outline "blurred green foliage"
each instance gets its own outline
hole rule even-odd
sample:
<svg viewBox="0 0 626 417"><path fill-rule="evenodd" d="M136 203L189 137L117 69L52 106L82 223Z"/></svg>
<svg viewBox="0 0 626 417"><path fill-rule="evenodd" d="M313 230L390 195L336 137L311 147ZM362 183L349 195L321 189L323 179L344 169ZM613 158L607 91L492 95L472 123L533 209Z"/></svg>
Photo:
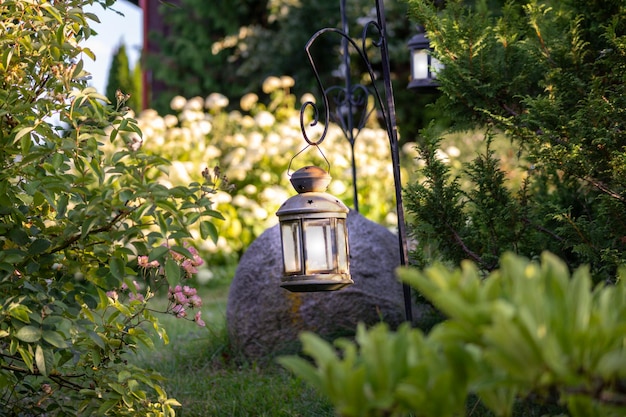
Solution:
<svg viewBox="0 0 626 417"><path fill-rule="evenodd" d="M406 324L391 332L384 323L370 329L360 326L354 341L338 340L332 345L312 333L302 333L303 352L314 361L297 356L281 357L279 361L330 399L338 416L411 416L434 417L463 415L466 407L477 399L495 416L527 415L523 404L551 405L552 410L576 417L602 417L623 415L626 410L626 349L623 342L626 308L626 269L622 269L615 285L593 285L589 269L584 267L570 274L566 263L546 251L536 263L510 253L503 255L498 269L484 277L474 262L464 261L460 268L450 269L438 263L423 270L408 268L399 270L400 278L420 292L446 315L447 319L434 327L427 336Z"/></svg>
<svg viewBox="0 0 626 417"><path fill-rule="evenodd" d="M107 79L106 96L111 104L118 105L123 104L134 110L141 110L141 89L140 84L141 78L137 79L137 75L139 70L139 64L135 67L131 69L126 51L126 45L122 42L114 51Z"/></svg>
<svg viewBox="0 0 626 417"><path fill-rule="evenodd" d="M340 0L303 1L283 0L261 1L239 0L221 0L208 3L202 0L179 0L159 3L158 12L166 28L151 31L148 35L154 46L151 51L144 51L143 64L150 73L154 88L148 107L162 114L169 112L169 104L172 98L178 95L189 98L197 96L206 97L212 93L222 94L230 99L234 110L239 99L249 93L257 94L263 101L262 81L271 76L289 76L294 80L293 93L299 97L307 93L319 94L317 82L305 52L305 46L312 35L322 28L341 28ZM414 26L407 17L407 4L403 2L385 2L390 61L398 114L398 123L402 141L414 141L418 136L418 130L432 119L432 113L424 110L424 106L433 102L437 94L419 94L407 89L410 69L407 41L415 32ZM318 38L311 51L324 87L344 84L340 36L331 33ZM364 23L375 18L374 2L370 0L345 1L345 9L349 35L360 45ZM350 64L354 81L363 82L366 71L356 51L350 50L351 59ZM380 55L371 41L376 37L372 35L366 44L366 51L377 73L381 72Z"/></svg>

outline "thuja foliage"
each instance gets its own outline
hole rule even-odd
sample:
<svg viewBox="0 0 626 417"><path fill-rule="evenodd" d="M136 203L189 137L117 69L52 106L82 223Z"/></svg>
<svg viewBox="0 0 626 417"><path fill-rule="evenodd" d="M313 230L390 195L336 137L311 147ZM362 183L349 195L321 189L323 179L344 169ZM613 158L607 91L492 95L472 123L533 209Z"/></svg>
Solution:
<svg viewBox="0 0 626 417"><path fill-rule="evenodd" d="M384 416L402 416L437 417L474 415L478 401L483 412L498 416L534 415L538 412L579 417L596 417L622 416L626 411L626 348L623 342L626 307L626 269L621 270L617 284L593 284L589 269L583 266L571 274L567 265L551 253L544 252L538 261L531 261L509 252L500 257L500 266L486 278L475 263L465 260L460 268L450 269L438 263L423 270L407 268L400 270L400 278L422 293L449 318L426 334L405 324L396 331L390 331L384 323L370 328L359 326L355 340L337 340L334 346L312 333L302 333L303 350L314 362L295 356L279 358L281 363L318 389L330 399L338 415L343 417Z"/></svg>
<svg viewBox="0 0 626 417"><path fill-rule="evenodd" d="M106 105L106 98L87 85L88 74L83 69L83 59L94 59L93 52L79 45L93 34L88 22L98 20L96 15L83 12L83 6L93 1L70 0L61 2L4 1L0 3L0 43L0 225L0 415L152 415L173 415L177 400L168 397L159 374L127 363L128 353L153 346L150 330L167 342L167 335L146 303L161 284L171 288L166 312L183 317L200 303L194 290L178 282L193 273L201 262L193 248L185 244L189 224L200 223L204 238L213 237L212 219L221 215L211 209L212 173L204 174L204 182L169 188L154 180L167 164L167 160L144 153L135 138L141 134L135 121L123 113L124 105ZM115 3L110 0L98 2L106 7ZM193 320L200 325L204 324L197 313Z"/></svg>
<svg viewBox="0 0 626 417"><path fill-rule="evenodd" d="M614 278L617 266L626 261L626 118L626 7L622 1L532 1L513 2L451 1L437 9L431 1L409 0L412 17L425 25L436 55L446 67L439 74L441 96L435 105L455 122L452 130L481 129L486 131L481 153L456 174L437 155L444 132L427 129L420 147L421 158L426 164L424 181L411 184L406 190L407 204L414 220L412 227L417 239L428 251L416 253L416 261L423 267L436 258L457 264L463 259L472 259L485 271L497 268L499 255L508 250L534 258L543 250L551 250L573 267L587 263L597 281ZM517 184L510 181L511 173L501 165L502 154L497 148L517 155L517 169L525 172ZM509 142L505 148L492 146L494 136L504 134Z"/></svg>

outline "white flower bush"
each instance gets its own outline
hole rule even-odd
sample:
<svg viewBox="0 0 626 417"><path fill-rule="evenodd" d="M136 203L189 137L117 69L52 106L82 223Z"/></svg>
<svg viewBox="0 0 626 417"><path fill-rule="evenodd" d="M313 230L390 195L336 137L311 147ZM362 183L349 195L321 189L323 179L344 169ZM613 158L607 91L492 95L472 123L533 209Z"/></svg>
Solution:
<svg viewBox="0 0 626 417"><path fill-rule="evenodd" d="M265 105L255 94L249 94L240 99L240 110L227 111L228 99L219 93L212 93L206 99L176 97L171 101L172 114L158 115L154 110L147 110L138 115L137 122L143 133L142 149L173 161L169 173L164 173L161 181L175 186L202 180L202 170L219 166L224 185L213 197L215 209L223 213L225 220L221 222L218 243L197 241L195 245L215 262L222 256L225 262L236 261L251 242L265 230L278 222L275 213L283 202L295 193L289 182L289 174L306 165L317 165L329 171L333 179L328 191L343 200L349 207L353 207L352 169L350 145L337 125L329 125L326 137L317 149L307 146L300 128L300 106L295 103L316 100L313 95L307 94L298 100L288 92L294 81L288 77L269 77L262 87L269 96L271 104ZM384 129L367 127L360 132L355 144L359 211L369 219L395 229L395 199L389 142ZM403 165L402 174L405 183L418 165L410 145L401 149ZM307 136L316 141L324 125L319 123L314 128L307 128Z"/></svg>

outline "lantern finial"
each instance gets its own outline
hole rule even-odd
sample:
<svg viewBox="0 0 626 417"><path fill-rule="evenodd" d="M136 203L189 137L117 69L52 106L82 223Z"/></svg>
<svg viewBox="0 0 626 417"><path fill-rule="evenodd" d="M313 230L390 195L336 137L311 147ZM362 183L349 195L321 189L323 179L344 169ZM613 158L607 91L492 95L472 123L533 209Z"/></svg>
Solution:
<svg viewBox="0 0 626 417"><path fill-rule="evenodd" d="M315 166L307 166L298 170L291 175L290 181L295 190L300 194L306 192L325 192L332 178L325 170Z"/></svg>

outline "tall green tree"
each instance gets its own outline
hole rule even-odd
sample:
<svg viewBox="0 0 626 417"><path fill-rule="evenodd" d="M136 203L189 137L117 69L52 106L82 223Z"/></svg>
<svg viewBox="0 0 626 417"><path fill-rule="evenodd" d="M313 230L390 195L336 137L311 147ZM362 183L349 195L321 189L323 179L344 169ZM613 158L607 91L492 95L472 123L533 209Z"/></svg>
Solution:
<svg viewBox="0 0 626 417"><path fill-rule="evenodd" d="M136 111L141 110L141 102L140 91L136 82L135 70L131 71L129 60L126 50L126 46L122 41L114 51L109 71L106 89L106 96L110 102L116 104L120 100L124 101L126 105Z"/></svg>
<svg viewBox="0 0 626 417"><path fill-rule="evenodd" d="M508 1L497 7L484 1L448 1L441 9L424 0L409 0L412 19L424 23L438 58L446 65L439 75L442 95L437 102L438 111L449 115L454 122L451 130L463 132L469 129L486 130L482 151L475 160L465 164L456 176L446 162L437 157L443 132L427 128L419 151L425 163L424 180L407 186L407 205L414 218L412 229L422 248L416 252L416 262L425 265L437 257L457 264L463 259L472 259L485 270L497 268L499 255L508 250L532 257L547 249L559 255L572 267L589 263L597 281L615 277L616 267L626 260L626 3L617 0ZM503 150L516 155L514 168L523 172L519 186L509 180L513 170L505 170L501 162L504 155L494 144L495 136L503 133L510 143Z"/></svg>

